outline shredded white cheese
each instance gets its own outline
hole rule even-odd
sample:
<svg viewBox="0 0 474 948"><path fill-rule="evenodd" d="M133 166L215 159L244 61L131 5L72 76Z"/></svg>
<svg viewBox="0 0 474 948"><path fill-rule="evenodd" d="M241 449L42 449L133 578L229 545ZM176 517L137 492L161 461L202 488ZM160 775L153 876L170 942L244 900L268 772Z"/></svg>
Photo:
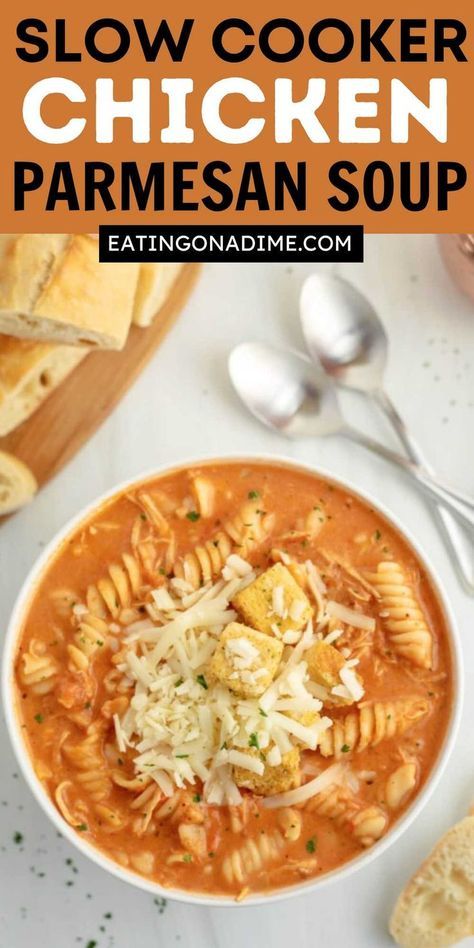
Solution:
<svg viewBox="0 0 474 948"><path fill-rule="evenodd" d="M267 797L263 800L263 804L267 809L272 809L300 804L333 785L342 785L345 781L346 765L337 763L330 766L312 780L295 789L276 795Z"/></svg>
<svg viewBox="0 0 474 948"><path fill-rule="evenodd" d="M363 614L340 603L330 600L326 603L326 611L328 615L354 627L374 632L376 624L374 618Z"/></svg>
<svg viewBox="0 0 474 948"><path fill-rule="evenodd" d="M285 617L284 587L281 584L273 588L272 595L272 608L274 613L281 618Z"/></svg>
<svg viewBox="0 0 474 948"><path fill-rule="evenodd" d="M150 618L128 627L125 642L130 647L117 668L135 687L128 709L122 717L114 716L117 745L122 752L133 748L136 773L150 776L168 797L177 789L202 781L205 801L214 805L238 805L242 798L233 778L233 767L240 766L257 775L264 774L265 761L250 749L265 750L268 766L278 766L283 756L295 746L315 749L331 720L320 716L321 701L312 693L304 653L314 640L313 626L309 623L294 645L287 643L276 678L260 698L241 698L224 685L206 678L207 669L223 628L237 617L229 602L255 575L250 564L235 554L227 559L221 578L197 591L189 589L187 583L171 581L154 592ZM238 636L225 641L225 653L234 669L231 675L254 682L261 675L267 675L265 668L252 670L259 651L247 638ZM308 727L297 720L298 713L315 711L315 723ZM283 586L272 603L280 612L285 608Z"/></svg>
<svg viewBox="0 0 474 948"><path fill-rule="evenodd" d="M346 665L340 670L339 675L343 684L347 689L352 699L357 702L362 698L365 692L358 679L354 670Z"/></svg>

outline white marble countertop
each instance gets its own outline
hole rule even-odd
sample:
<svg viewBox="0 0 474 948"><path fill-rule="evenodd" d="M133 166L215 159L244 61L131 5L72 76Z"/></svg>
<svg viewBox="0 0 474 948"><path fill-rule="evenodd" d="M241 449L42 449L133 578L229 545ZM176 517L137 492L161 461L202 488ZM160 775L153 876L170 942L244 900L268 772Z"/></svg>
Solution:
<svg viewBox="0 0 474 948"><path fill-rule="evenodd" d="M416 533L442 575L459 623L470 680L460 735L448 769L435 794L410 830L388 851L366 869L317 893L266 907L207 908L156 902L153 897L115 880L80 855L54 832L20 776L3 726L0 732L0 948L30 948L31 944L57 948L128 948L135 943L140 948L237 948L265 943L275 948L322 946L326 948L388 948L387 918L400 887L442 831L464 814L474 795L474 763L472 729L474 714L474 605L459 588L427 507L405 478L357 448L336 439L295 445L263 429L246 416L234 397L226 375L226 355L233 344L248 338L300 344L296 295L309 266L215 265L205 268L200 283L175 328L119 408L69 466L41 493L32 506L0 528L0 600L3 627L25 574L41 548L74 512L115 483L150 467L194 455L269 451L325 465L338 475L346 474L389 506ZM343 273L366 291L377 306L391 337L391 348L387 387L437 471L459 486L474 490L474 309L454 290L440 263L434 238L427 236L388 236L367 237L365 265L346 265ZM344 396L348 411L369 431L392 442L385 424L365 402Z"/></svg>

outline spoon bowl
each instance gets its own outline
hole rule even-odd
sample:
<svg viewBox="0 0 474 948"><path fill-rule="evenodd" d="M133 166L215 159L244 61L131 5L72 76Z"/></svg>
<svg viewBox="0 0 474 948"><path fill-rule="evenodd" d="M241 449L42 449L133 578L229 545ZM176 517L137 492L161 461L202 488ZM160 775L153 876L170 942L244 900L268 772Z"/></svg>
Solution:
<svg viewBox="0 0 474 948"><path fill-rule="evenodd" d="M474 500L437 480L416 465L347 424L340 412L335 386L319 366L314 366L310 360L293 351L285 352L257 343L245 343L236 347L230 354L228 367L231 380L237 393L250 412L266 426L290 438L306 438L339 434L361 445L412 475L425 493L448 504L462 522L474 533Z"/></svg>
<svg viewBox="0 0 474 948"><path fill-rule="evenodd" d="M337 276L328 276L313 274L305 280L301 291L300 304L301 323L308 350L315 361L320 363L324 370L341 385L368 392L380 389L387 357L388 340L383 325L371 304L359 290L347 281Z"/></svg>
<svg viewBox="0 0 474 948"><path fill-rule="evenodd" d="M339 407L334 384L309 359L293 351L283 352L272 347L252 342L239 344L231 353L229 359L229 372L232 383L238 395L252 414L266 426L290 438L324 436L340 432L345 426Z"/></svg>
<svg viewBox="0 0 474 948"><path fill-rule="evenodd" d="M410 460L430 472L430 467L425 461L422 452L406 426L396 407L384 389L383 377L388 353L388 340L382 323L372 305L356 287L340 277L313 274L304 282L300 297L300 313L302 327L308 349L313 359L336 383L371 396L385 414L404 446ZM472 546L451 514L444 507L432 505L433 513L450 552L454 568L465 590L474 597L474 567Z"/></svg>

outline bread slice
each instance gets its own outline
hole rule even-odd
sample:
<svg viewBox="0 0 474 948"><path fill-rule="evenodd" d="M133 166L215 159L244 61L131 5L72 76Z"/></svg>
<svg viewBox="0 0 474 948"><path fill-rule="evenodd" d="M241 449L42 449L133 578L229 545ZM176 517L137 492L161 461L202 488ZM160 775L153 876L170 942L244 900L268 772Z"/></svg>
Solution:
<svg viewBox="0 0 474 948"><path fill-rule="evenodd" d="M88 349L77 347L61 346L7 336L0 336L0 436L6 435L29 417L51 392L79 363L87 355Z"/></svg>
<svg viewBox="0 0 474 948"><path fill-rule="evenodd" d="M404 948L444 948L455 944L474 933L474 816L468 816L457 824L444 835L400 895L391 918L389 928L394 940Z"/></svg>
<svg viewBox="0 0 474 948"><path fill-rule="evenodd" d="M179 263L142 264L140 268L135 297L133 313L133 323L143 328L148 326L152 323L155 316L168 298L183 265Z"/></svg>
<svg viewBox="0 0 474 948"><path fill-rule="evenodd" d="M30 501L36 492L37 488L36 480L30 468L13 455L0 450L0 515L8 514L20 508Z"/></svg>
<svg viewBox="0 0 474 948"><path fill-rule="evenodd" d="M138 264L99 264L97 240L90 235L31 234L13 235L1 235L0 244L0 332L23 338L73 345L82 345L114 349L123 349L131 321L139 268Z"/></svg>

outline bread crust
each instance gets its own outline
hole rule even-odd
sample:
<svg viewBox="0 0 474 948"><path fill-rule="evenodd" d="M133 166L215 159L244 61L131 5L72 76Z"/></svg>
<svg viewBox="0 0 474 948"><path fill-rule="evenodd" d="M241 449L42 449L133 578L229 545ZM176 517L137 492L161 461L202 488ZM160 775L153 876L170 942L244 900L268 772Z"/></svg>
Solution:
<svg viewBox="0 0 474 948"><path fill-rule="evenodd" d="M389 929L395 941L403 948L446 948L474 934L474 816L469 816L458 823L443 836L403 890L396 904L390 920Z"/></svg>
<svg viewBox="0 0 474 948"><path fill-rule="evenodd" d="M30 501L36 492L37 488L36 480L30 468L9 452L0 451L0 515L11 513L23 506Z"/></svg>
<svg viewBox="0 0 474 948"><path fill-rule="evenodd" d="M21 338L30 338L70 345L83 345L114 349L123 349L130 326L139 268L138 264L99 264L97 241L89 235L28 235L4 235L0 244L0 331Z"/></svg>
<svg viewBox="0 0 474 948"><path fill-rule="evenodd" d="M87 350L83 348L62 346L16 338L9 336L0 336L0 436L6 435L29 417L46 398L73 370L87 354Z"/></svg>
<svg viewBox="0 0 474 948"><path fill-rule="evenodd" d="M143 328L149 326L168 298L184 264L177 263L161 264L163 263L141 264L136 290L133 311L133 323Z"/></svg>

